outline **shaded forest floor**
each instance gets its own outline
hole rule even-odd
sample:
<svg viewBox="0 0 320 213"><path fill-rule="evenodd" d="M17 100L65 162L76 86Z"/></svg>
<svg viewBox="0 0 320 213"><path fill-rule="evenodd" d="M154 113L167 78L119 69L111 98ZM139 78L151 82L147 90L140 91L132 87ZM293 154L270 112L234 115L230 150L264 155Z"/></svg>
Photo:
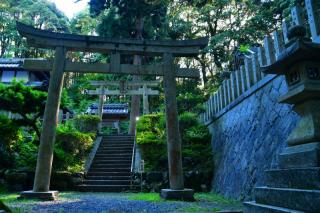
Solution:
<svg viewBox="0 0 320 213"><path fill-rule="evenodd" d="M177 212L217 212L226 210L231 211L237 211L242 210L242 202L226 199L219 195L211 193L195 193L196 202L168 201L161 199L158 193L90 193L68 192L61 192L58 201L39 202L38 200L17 200L18 193L10 193L0 194L0 200L3 201L17 213L31 212L52 213L61 213L68 212L85 213L108 212L112 213L129 212L148 212L152 213Z"/></svg>

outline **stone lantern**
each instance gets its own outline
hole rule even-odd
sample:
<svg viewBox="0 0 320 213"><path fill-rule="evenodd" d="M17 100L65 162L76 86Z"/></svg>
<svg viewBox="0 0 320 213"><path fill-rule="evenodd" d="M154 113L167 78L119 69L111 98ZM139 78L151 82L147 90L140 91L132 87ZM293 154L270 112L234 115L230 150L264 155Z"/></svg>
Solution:
<svg viewBox="0 0 320 213"><path fill-rule="evenodd" d="M288 86L288 92L280 98L279 102L293 105L293 110L301 116L301 118L296 128L292 131L287 140L288 146L284 152L280 156L280 166L283 168L320 167L320 80L320 44L312 43L310 39L305 38L306 31L303 26L294 26L289 30L288 37L290 40L288 44L286 44L285 49L279 57L277 61L273 64L264 68L263 72L271 74L285 75L285 79Z"/></svg>

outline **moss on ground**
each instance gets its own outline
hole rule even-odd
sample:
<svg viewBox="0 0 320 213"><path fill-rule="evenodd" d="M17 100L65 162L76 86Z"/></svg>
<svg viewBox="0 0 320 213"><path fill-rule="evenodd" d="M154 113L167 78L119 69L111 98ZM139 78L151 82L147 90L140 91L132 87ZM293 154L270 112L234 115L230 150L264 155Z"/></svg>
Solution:
<svg viewBox="0 0 320 213"><path fill-rule="evenodd" d="M59 202L73 202L81 200L85 197L87 199L91 197L96 197L100 199L110 200L110 203L114 199L137 201L144 201L154 203L154 205L158 205L168 209L168 211L183 212L217 212L223 210L242 210L242 202L225 198L220 195L212 193L196 193L195 196L196 202L170 201L166 201L160 197L159 193L90 193L68 192L61 192L59 195ZM33 206L38 205L40 201L35 199L31 200L24 199L20 200L17 199L19 195L18 193L0 193L0 200L1 200L10 207L12 208L14 213L19 213L28 212L28 209ZM172 207L176 205L176 208Z"/></svg>

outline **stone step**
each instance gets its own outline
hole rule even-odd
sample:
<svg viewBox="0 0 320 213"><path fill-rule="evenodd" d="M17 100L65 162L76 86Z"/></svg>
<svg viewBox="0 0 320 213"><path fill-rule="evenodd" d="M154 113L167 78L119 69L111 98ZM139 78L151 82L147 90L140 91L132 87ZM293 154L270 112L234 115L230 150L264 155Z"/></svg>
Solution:
<svg viewBox="0 0 320 213"><path fill-rule="evenodd" d="M114 150L116 151L108 150L98 150L97 153L97 155L104 155L102 154L107 155L132 155L132 150L130 151L118 151Z"/></svg>
<svg viewBox="0 0 320 213"><path fill-rule="evenodd" d="M106 151L102 150L98 150L96 155L100 156L101 155L112 155L110 156L119 155L132 155L132 150L131 152L125 151L127 152L121 151L123 152L119 151L109 151L111 150Z"/></svg>
<svg viewBox="0 0 320 213"><path fill-rule="evenodd" d="M87 176L105 176L103 177L110 176L129 176L132 174L129 172L114 172L116 171L110 172L92 172L90 170L87 174Z"/></svg>
<svg viewBox="0 0 320 213"><path fill-rule="evenodd" d="M112 138L108 139L104 139L103 138L102 143L121 143L125 142L129 143L133 143L134 139L126 138Z"/></svg>
<svg viewBox="0 0 320 213"><path fill-rule="evenodd" d="M105 136L104 135L103 140L114 139L120 140L123 139L134 140L134 136Z"/></svg>
<svg viewBox="0 0 320 213"><path fill-rule="evenodd" d="M88 176L87 175L86 180L131 180L131 176L90 176L92 175Z"/></svg>
<svg viewBox="0 0 320 213"><path fill-rule="evenodd" d="M83 184L78 186L79 190L85 192L119 192L130 191L133 187L130 186L132 185L89 185Z"/></svg>
<svg viewBox="0 0 320 213"><path fill-rule="evenodd" d="M305 213L302 211L298 211L286 208L279 207L267 205L256 203L255 201L251 201L249 202L244 202L244 213Z"/></svg>
<svg viewBox="0 0 320 213"><path fill-rule="evenodd" d="M122 149L117 149L103 148L104 149L99 148L98 151L99 152L103 152L118 153L130 153L132 152L132 148L127 149L121 148Z"/></svg>
<svg viewBox="0 0 320 213"><path fill-rule="evenodd" d="M130 164L131 166L131 159L126 160L122 159L118 160L120 159L96 159L93 161L93 164L118 164L118 163L121 164L119 163L124 164Z"/></svg>
<svg viewBox="0 0 320 213"><path fill-rule="evenodd" d="M286 208L315 213L320 211L320 190L308 190L298 189L280 188L260 187L256 187L254 193L255 197L255 201L258 203Z"/></svg>
<svg viewBox="0 0 320 213"><path fill-rule="evenodd" d="M100 145L99 149L107 149L105 148L112 149L123 149L121 148L128 149L132 149L133 147L133 145L113 145L115 146L111 145Z"/></svg>
<svg viewBox="0 0 320 213"><path fill-rule="evenodd" d="M132 138L133 140L134 136L135 135L106 135L108 136L103 136L103 138Z"/></svg>
<svg viewBox="0 0 320 213"><path fill-rule="evenodd" d="M90 170L88 171L93 172L130 172L131 170L131 168L129 167L125 167L127 168L90 168Z"/></svg>
<svg viewBox="0 0 320 213"><path fill-rule="evenodd" d="M130 161L131 163L132 157L133 156L129 156L127 157L96 157L95 156L94 161L113 161L117 162L121 161L125 162L126 161Z"/></svg>
<svg viewBox="0 0 320 213"><path fill-rule="evenodd" d="M100 147L132 147L134 146L133 142L131 143L102 143L101 142Z"/></svg>
<svg viewBox="0 0 320 213"><path fill-rule="evenodd" d="M131 167L131 163L123 164L107 164L93 163L91 167L92 169L101 168L127 168Z"/></svg>
<svg viewBox="0 0 320 213"><path fill-rule="evenodd" d="M267 170L266 173L266 185L270 187L277 188L288 188L309 189L320 189L320 167L315 167L311 168L305 168L289 169Z"/></svg>
<svg viewBox="0 0 320 213"><path fill-rule="evenodd" d="M83 183L85 185L130 185L131 183L131 179L123 180L107 180L101 179L103 180L98 179L100 180L84 180Z"/></svg>
<svg viewBox="0 0 320 213"><path fill-rule="evenodd" d="M133 155L131 154L125 154L127 153L123 154L122 153L112 154L98 154L98 153L94 156L101 157L130 157Z"/></svg>

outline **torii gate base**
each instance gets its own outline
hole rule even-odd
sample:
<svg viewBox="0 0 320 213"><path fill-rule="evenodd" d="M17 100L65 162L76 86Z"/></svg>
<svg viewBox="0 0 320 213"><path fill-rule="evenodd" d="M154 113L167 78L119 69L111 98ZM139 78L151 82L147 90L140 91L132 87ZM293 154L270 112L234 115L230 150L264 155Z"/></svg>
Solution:
<svg viewBox="0 0 320 213"><path fill-rule="evenodd" d="M54 191L40 192L35 192L31 190L29 191L25 191L21 192L19 197L17 198L20 199L38 199L48 201L52 201L57 199L59 194L58 191Z"/></svg>

